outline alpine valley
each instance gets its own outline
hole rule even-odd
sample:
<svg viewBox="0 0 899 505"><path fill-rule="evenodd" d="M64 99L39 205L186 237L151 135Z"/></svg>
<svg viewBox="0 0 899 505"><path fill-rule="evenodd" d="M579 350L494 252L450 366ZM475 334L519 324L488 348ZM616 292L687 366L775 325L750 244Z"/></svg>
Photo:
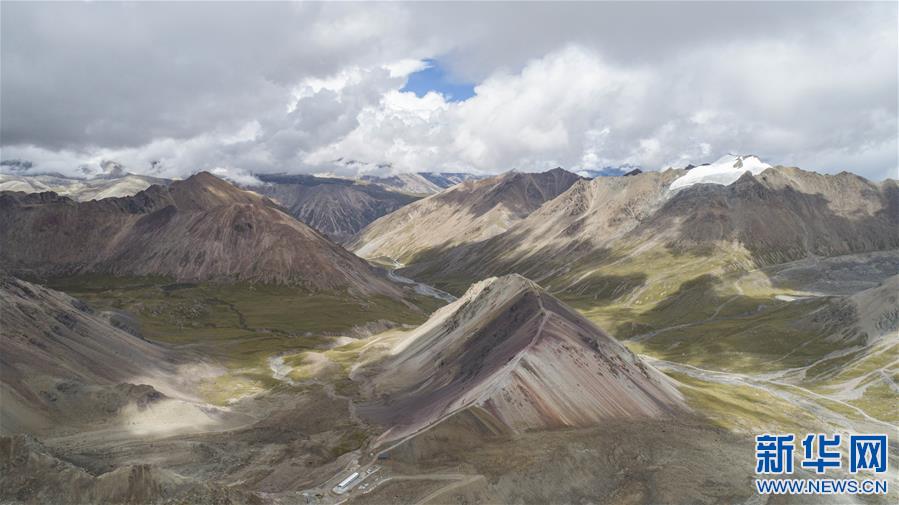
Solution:
<svg viewBox="0 0 899 505"><path fill-rule="evenodd" d="M0 177L0 503L284 504L546 504L897 503L896 485L885 495L758 495L755 490L754 436L761 433L887 433L892 470L899 463L899 182L874 182L848 172L831 175L766 163L754 155L727 155L712 163L656 171L627 166L575 173L559 168L543 172L511 171L493 176L428 172L354 178L259 173L239 187L206 171L178 181L129 174L118 166L82 179L18 173ZM797 467L796 478L813 478L814 471Z"/></svg>

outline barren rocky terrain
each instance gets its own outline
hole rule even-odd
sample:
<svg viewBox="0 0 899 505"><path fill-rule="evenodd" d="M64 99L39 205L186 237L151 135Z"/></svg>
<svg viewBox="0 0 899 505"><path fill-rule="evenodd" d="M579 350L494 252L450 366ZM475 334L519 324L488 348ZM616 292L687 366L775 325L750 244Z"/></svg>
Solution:
<svg viewBox="0 0 899 505"><path fill-rule="evenodd" d="M412 202L417 201L418 197L396 191L392 191L374 183L362 184L352 180L316 177L312 176L264 175L256 175L264 184L259 186L250 186L249 189L271 198L282 206L294 217L337 242L345 242L371 222Z"/></svg>
<svg viewBox="0 0 899 505"><path fill-rule="evenodd" d="M388 258L410 264L412 259L433 249L487 239L507 231L512 224L524 218L543 204L561 194L582 178L561 168L535 174L511 172L490 178L464 182L401 209L372 223L362 230L348 246L360 256L371 259Z"/></svg>
<svg viewBox="0 0 899 505"><path fill-rule="evenodd" d="M846 503L844 497L796 496L769 500L753 492L752 436L766 432L896 432L899 261L894 181L874 184L851 175L825 176L777 166L737 177L731 185L696 184L669 191L684 170L584 180L562 171L470 181L396 210L368 226L355 240L384 227L374 260L397 273L370 265L286 213L274 202L205 174L129 196L81 203L53 194L2 193L0 217L4 222L0 357L0 500L15 503L244 503L261 504L422 503ZM890 503L896 491L851 502ZM453 291L459 299L420 282L421 278Z"/></svg>
<svg viewBox="0 0 899 505"><path fill-rule="evenodd" d="M0 192L0 266L19 275L41 277L89 273L108 273L118 275L154 275L171 276L180 281L243 281L302 285L310 289L350 290L359 294L379 293L399 296L394 286L366 263L280 210L269 200L255 193L241 190L206 172L167 186L154 186L134 196L79 203L52 193L29 194L14 192Z"/></svg>

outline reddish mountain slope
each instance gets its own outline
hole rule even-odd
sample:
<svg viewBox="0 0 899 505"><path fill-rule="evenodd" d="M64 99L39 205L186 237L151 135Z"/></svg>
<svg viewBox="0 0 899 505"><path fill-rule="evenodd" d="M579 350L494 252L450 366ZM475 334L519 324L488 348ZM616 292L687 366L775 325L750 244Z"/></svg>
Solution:
<svg viewBox="0 0 899 505"><path fill-rule="evenodd" d="M512 275L478 282L460 299L436 312L430 320L401 340L373 374L373 394L389 399L360 408L360 412L394 427L382 437L381 442L399 439L417 432L465 409L476 408L481 418L489 418L489 424L515 431L540 428L593 425L609 418L658 417L683 408L682 398L670 381L593 324L523 277Z"/></svg>

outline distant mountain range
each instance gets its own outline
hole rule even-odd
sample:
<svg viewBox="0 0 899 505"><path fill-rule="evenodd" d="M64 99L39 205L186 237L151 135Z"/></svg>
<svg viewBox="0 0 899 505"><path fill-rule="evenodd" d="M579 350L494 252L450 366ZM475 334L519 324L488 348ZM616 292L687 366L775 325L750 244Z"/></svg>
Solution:
<svg viewBox="0 0 899 505"><path fill-rule="evenodd" d="M182 181L176 181L167 186L153 186L133 196L80 203L54 193L29 194L5 191L0 194L0 266L13 273L34 277L87 273L109 273L119 275L165 275L184 281L243 281L299 285L315 290L349 290L358 294L382 293L397 296L398 292L391 282L374 271L368 264L282 211L270 200L253 192L242 190L208 173L202 172Z"/></svg>
<svg viewBox="0 0 899 505"><path fill-rule="evenodd" d="M285 207L290 214L339 243L347 242L357 233L371 222L427 195L434 194L467 180L478 180L479 176L462 173L432 173L423 172L384 177L364 176L358 179L280 174L256 174L262 185L247 186L247 188L269 197Z"/></svg>
<svg viewBox="0 0 899 505"><path fill-rule="evenodd" d="M416 195L428 195L437 193L445 189L465 181L482 179L484 176L467 173L454 173L444 172L440 173L420 172L392 175L394 176L373 176L367 175L361 176L360 180L375 184L394 191Z"/></svg>
<svg viewBox="0 0 899 505"><path fill-rule="evenodd" d="M32 176L4 174L0 173L0 191L19 191L27 193L54 192L60 195L69 197L76 201L100 200L104 198L130 196L146 189L152 185L167 185L171 180L161 178L125 173L82 179L66 177L61 175L36 175Z"/></svg>
<svg viewBox="0 0 899 505"><path fill-rule="evenodd" d="M377 184L387 189L420 196L433 194L463 181L480 178L481 176L469 173L459 172L429 172L425 171L414 173L402 173L384 176L376 175L362 175L356 178L366 182ZM333 161L334 164L358 174L364 174L372 171L381 172L391 172L393 167L388 163L370 163L353 159L347 159L342 157Z"/></svg>
<svg viewBox="0 0 899 505"><path fill-rule="evenodd" d="M345 242L370 222L426 195L433 194L463 181L477 179L482 176L463 173L434 173L423 172L385 177L367 176L357 179L294 174L254 174L263 183L244 186L274 200L286 209L291 215L337 242ZM168 185L172 180L127 173L120 165L113 165L105 172L87 174L85 178L76 178L55 174L25 175L21 173L0 174L0 191L18 191L28 193L53 192L77 201L101 200L105 198L131 196L154 185Z"/></svg>
<svg viewBox="0 0 899 505"><path fill-rule="evenodd" d="M584 169L574 172L583 177L592 179L597 177L620 176L630 176L642 173L644 171L638 166L624 164L626 165L604 167L600 169Z"/></svg>
<svg viewBox="0 0 899 505"><path fill-rule="evenodd" d="M468 181L406 206L368 225L348 246L365 258L391 258L402 263L411 263L418 254L455 244L470 243L486 240L502 233L545 203L563 193L576 182L584 179L561 168L541 173L527 173L511 172L488 178Z"/></svg>
<svg viewBox="0 0 899 505"><path fill-rule="evenodd" d="M370 222L418 199L418 197L388 189L378 184L362 183L350 179L328 178L304 175L257 174L257 178L265 184L247 188L269 197L284 207L292 215L301 221L338 242L346 241Z"/></svg>
<svg viewBox="0 0 899 505"><path fill-rule="evenodd" d="M445 189L460 183L470 180L475 180L487 177L488 176L462 172L420 172L417 174L427 179L442 189Z"/></svg>
<svg viewBox="0 0 899 505"><path fill-rule="evenodd" d="M876 184L852 174L825 175L786 167L760 168L755 175L730 161L729 169L735 176L724 176L719 163L712 178L733 177L734 183L727 185L700 178L702 168L643 173L632 177L599 177L592 180L574 179L561 191L513 219L499 218L485 223L483 209L505 209L503 191L482 191L469 200L453 196L462 186L411 205L368 225L351 245L363 258L394 257L407 266L406 275L442 282L458 279L457 291L468 281L515 272L536 280L555 279L572 289L589 281L591 267L660 249L682 255L713 255L736 263L763 265L779 263L814 255L827 256L899 248L899 188L893 179Z"/></svg>
<svg viewBox="0 0 899 505"><path fill-rule="evenodd" d="M728 155L713 163L691 168L617 176L603 175L590 180L560 169L538 174L512 172L487 178L451 173L418 173L386 178L366 177L359 181L303 175L259 174L262 184L249 188L271 199L296 218L368 259L394 260L408 267L407 274L435 279L454 278L472 280L498 274L517 272L538 279L557 277L576 263L597 262L601 251L633 248L638 243L663 241L671 250L698 250L737 242L747 252L734 260L770 264L815 254L828 256L890 248L896 241L896 181L875 184L847 173L830 176L784 167L772 167L753 156ZM86 207L94 209L152 205L164 190L152 188L148 202L104 200L104 196L135 193L158 183L160 188L171 181L124 173L118 166L112 172L89 179L72 179L54 175L0 175L0 188L32 194L58 190L77 201L100 200ZM8 208L67 209L58 197L6 197ZM93 265L116 263L109 257L92 260ZM170 266L161 270L189 272L193 268ZM441 191L423 199L409 193ZM275 208L271 202L257 207ZM568 279L576 285L584 280Z"/></svg>

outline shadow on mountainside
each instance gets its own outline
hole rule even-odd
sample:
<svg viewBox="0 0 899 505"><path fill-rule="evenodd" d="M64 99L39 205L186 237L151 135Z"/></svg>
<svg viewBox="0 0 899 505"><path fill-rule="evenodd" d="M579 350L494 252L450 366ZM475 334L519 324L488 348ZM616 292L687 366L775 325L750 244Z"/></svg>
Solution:
<svg viewBox="0 0 899 505"><path fill-rule="evenodd" d="M803 193L788 186L776 189L763 184L751 176L745 175L731 186L700 184L678 191L656 212L618 239L609 241L594 237L565 240L577 232L580 221L559 232L555 245L545 245L535 250L528 246L525 232L514 227L503 233L481 241L462 244L438 246L421 252L408 261L403 274L430 283L458 295L471 283L490 276L518 273L550 287L555 279L575 269L597 269L621 259L626 249L663 247L670 255L711 258L719 244L733 244L746 249L756 267L770 266L816 256L825 257L899 249L899 187L887 183L880 194L881 208L872 214L844 215L833 210L825 195Z"/></svg>

